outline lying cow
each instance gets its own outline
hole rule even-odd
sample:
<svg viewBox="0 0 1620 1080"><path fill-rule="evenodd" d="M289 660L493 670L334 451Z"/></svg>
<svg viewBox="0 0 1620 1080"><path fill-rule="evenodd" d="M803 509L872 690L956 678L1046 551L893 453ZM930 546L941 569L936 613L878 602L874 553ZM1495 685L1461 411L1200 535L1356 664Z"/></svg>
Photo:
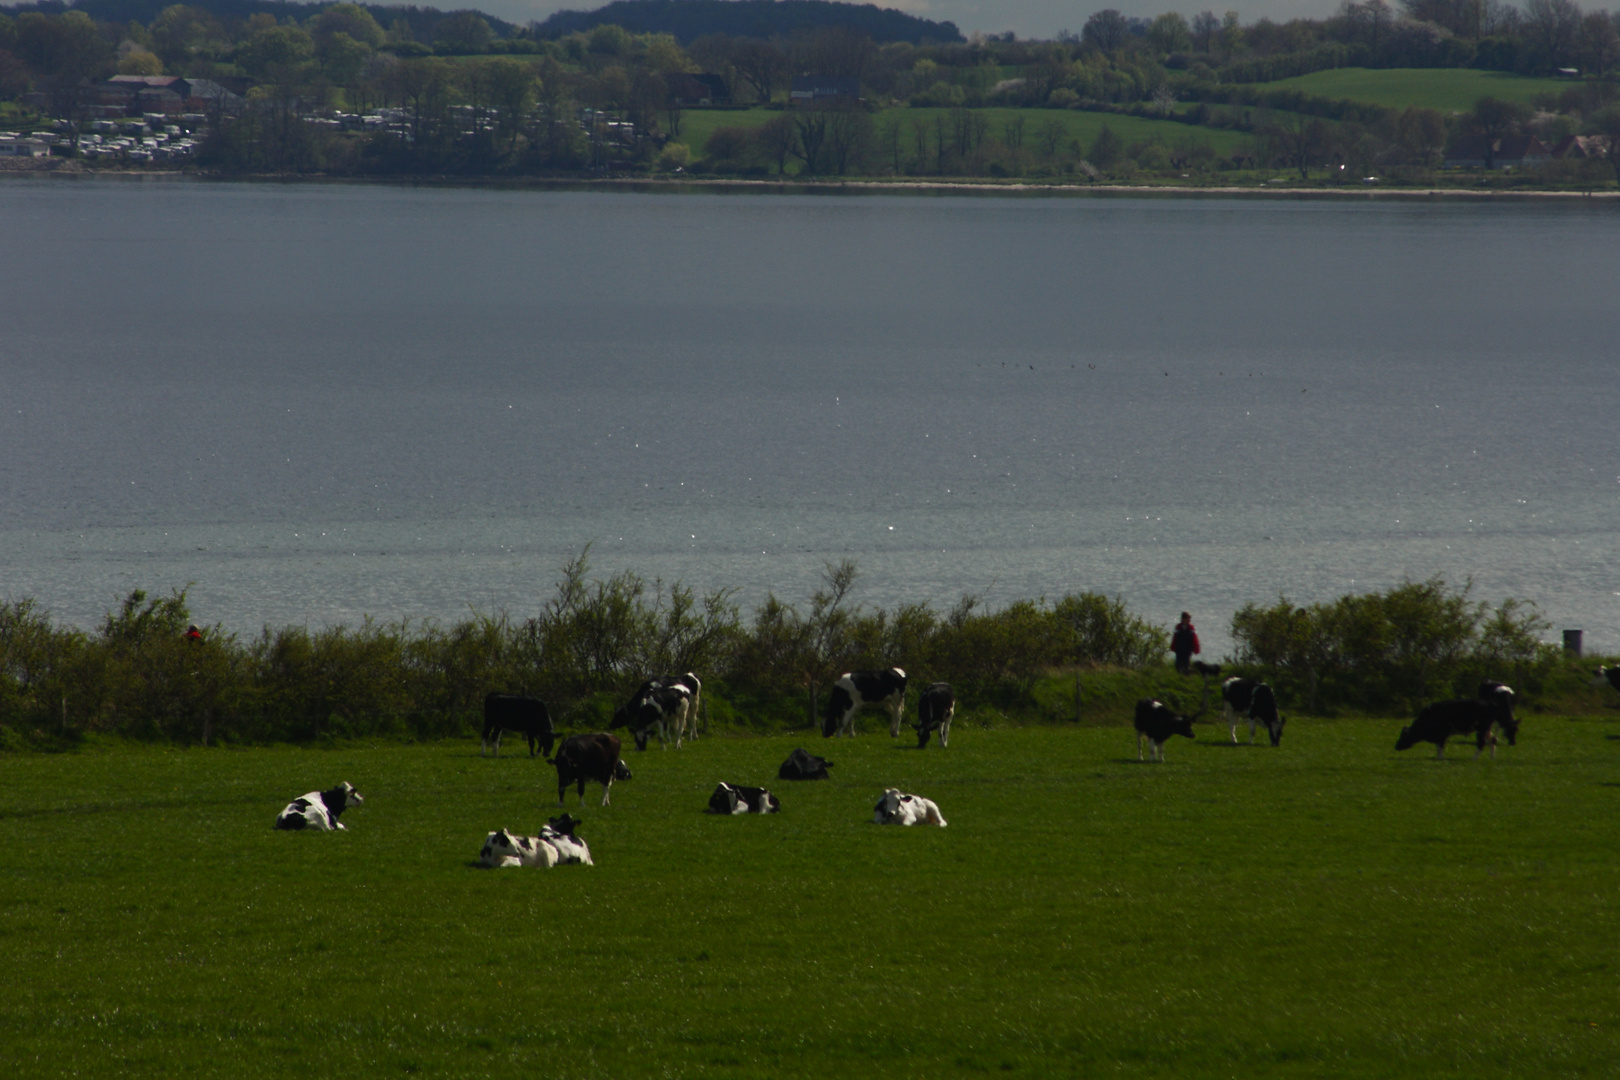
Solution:
<svg viewBox="0 0 1620 1080"><path fill-rule="evenodd" d="M786 780L822 780L829 779L828 768L835 764L825 759L811 754L801 748L795 748L779 768L778 778Z"/></svg>
<svg viewBox="0 0 1620 1080"><path fill-rule="evenodd" d="M601 783L605 789L601 805L608 806L611 786L615 780L631 780L631 772L621 758L621 743L617 737L606 733L571 735L559 745L556 755L546 760L556 767L558 776L559 804L565 805L565 792L571 784L577 784L581 805L584 801L585 784L588 780Z"/></svg>
<svg viewBox="0 0 1620 1080"><path fill-rule="evenodd" d="M1489 745L1492 759L1496 753L1498 727L1507 736L1509 745L1516 745L1518 724L1512 710L1515 695L1511 688L1495 681L1481 684L1475 699L1452 699L1434 703L1422 710L1412 724L1402 728L1396 746L1397 751L1405 750L1421 742L1430 742L1437 746L1436 760L1444 760L1445 743L1452 736L1473 736L1476 742L1476 761Z"/></svg>
<svg viewBox="0 0 1620 1080"><path fill-rule="evenodd" d="M542 827L540 835L532 837L515 835L504 829L490 833L480 854L482 864L489 867L549 867L571 864L594 865L585 841L574 837L573 830L581 821L565 814Z"/></svg>
<svg viewBox="0 0 1620 1080"><path fill-rule="evenodd" d="M824 715L822 730L824 738L841 734L853 737L853 718L862 706L872 705L886 707L891 717L891 737L898 737L902 719L907 677L902 669L896 667L885 670L848 672L835 681Z"/></svg>
<svg viewBox="0 0 1620 1080"><path fill-rule="evenodd" d="M766 814L779 812L780 804L778 797L761 787L749 787L720 782L709 800L706 812L716 814L731 815L752 813Z"/></svg>
<svg viewBox="0 0 1620 1080"><path fill-rule="evenodd" d="M535 757L538 744L542 756L549 756L556 738L552 720L545 704L536 698L491 691L484 700L484 724L481 757L490 751L492 735L494 756L498 757L502 733L506 731L520 732L527 739L530 756Z"/></svg>
<svg viewBox="0 0 1620 1080"><path fill-rule="evenodd" d="M1285 720L1280 714L1273 692L1269 685L1258 680L1234 677L1226 680L1221 689L1224 716L1230 727L1231 740L1236 745L1238 727L1241 719L1247 718L1250 726L1250 744L1253 744L1258 726L1265 725L1273 747L1279 746Z"/></svg>
<svg viewBox="0 0 1620 1080"><path fill-rule="evenodd" d="M1135 709L1134 726L1137 736L1139 761L1143 759L1143 748L1144 740L1151 745L1153 758L1163 763L1163 746L1172 735L1180 735L1190 738L1195 738L1192 728L1193 718L1178 714L1156 699L1143 699L1138 701Z"/></svg>
<svg viewBox="0 0 1620 1080"><path fill-rule="evenodd" d="M311 792L292 801L276 818L274 828L284 830L300 830L308 828L323 831L347 830L338 819L348 806L363 804L363 798L357 790L346 781L333 788L323 791Z"/></svg>
<svg viewBox="0 0 1620 1080"><path fill-rule="evenodd" d="M919 738L918 749L925 748L933 731L938 730L941 747L948 747L948 737L955 706L954 693L948 683L939 682L929 685L923 692L918 701L918 719L915 725Z"/></svg>
<svg viewBox="0 0 1620 1080"><path fill-rule="evenodd" d="M691 712L692 695L684 685L656 686L656 680L649 680L630 702L616 710L610 729L624 727L629 729L638 751L644 751L651 734L657 733L664 749L672 736L678 750Z"/></svg>
<svg viewBox="0 0 1620 1080"><path fill-rule="evenodd" d="M946 828L947 824L936 804L932 800L912 794L904 793L894 788L887 788L875 806L874 823L910 826L916 824L929 824Z"/></svg>

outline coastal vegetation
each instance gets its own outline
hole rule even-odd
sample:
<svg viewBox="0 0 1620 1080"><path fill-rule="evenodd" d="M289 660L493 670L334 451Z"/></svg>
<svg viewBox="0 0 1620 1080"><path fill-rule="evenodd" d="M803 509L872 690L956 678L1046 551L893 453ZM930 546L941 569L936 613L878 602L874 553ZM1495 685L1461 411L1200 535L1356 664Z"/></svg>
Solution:
<svg viewBox="0 0 1620 1080"><path fill-rule="evenodd" d="M1190 711L1210 707L1209 686L1165 667L1168 632L1132 612L1120 598L1088 593L1017 601L995 609L968 595L946 612L916 603L889 609L863 605L854 563L828 564L821 587L799 603L772 595L746 616L724 588L704 595L628 573L593 577L584 552L564 565L549 597L534 614L480 613L452 625L366 622L359 626L267 628L246 640L216 625L192 636L185 591L155 597L136 590L92 632L59 625L30 599L0 605L0 748L67 746L95 734L185 745L321 742L364 737L435 739L478 731L484 695L495 690L539 695L569 729L602 729L618 703L650 673L696 670L704 680L708 728L763 733L811 729L832 681L846 670L900 666L919 682L950 681L966 723L1124 723L1139 697L1159 696ZM1497 606L1474 600L1469 589L1434 579L1301 607L1286 599L1245 606L1232 617L1236 671L1265 676L1276 686L1286 709L1318 715L1406 715L1437 697L1466 696L1486 677L1512 683L1530 708L1595 709L1603 697L1540 636L1548 629L1533 606L1510 598Z"/></svg>
<svg viewBox="0 0 1620 1080"><path fill-rule="evenodd" d="M171 5L141 21L101 0L64 12L25 6L0 15L0 101L17 130L65 133L59 155L89 154L94 168L155 167L150 152L84 144L85 130L108 108L95 87L109 76L204 79L221 88L218 109L191 122L200 150L183 165L222 175L281 174L527 178L655 177L793 180L848 178L901 182L944 178L1047 183L1402 185L1598 190L1614 186L1619 157L1607 149L1620 132L1619 32L1607 12L1583 12L1570 0L1534 0L1528 6L1347 2L1329 19L1243 24L1235 14L1127 18L1110 9L1090 13L1078 33L1038 42L1001 34L954 41L955 28L856 5L804 3L816 20L792 24L794 4L675 4L641 0L519 27L469 12L334 5ZM1494 148L1470 158L1465 141L1524 137L1523 148L1498 162ZM741 14L786 20L777 31L735 32Z"/></svg>

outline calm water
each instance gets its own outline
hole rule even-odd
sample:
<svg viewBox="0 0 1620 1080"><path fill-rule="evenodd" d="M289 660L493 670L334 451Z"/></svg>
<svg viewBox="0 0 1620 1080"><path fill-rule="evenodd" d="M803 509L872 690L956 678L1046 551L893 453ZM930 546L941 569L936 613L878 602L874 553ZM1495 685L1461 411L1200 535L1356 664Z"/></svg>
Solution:
<svg viewBox="0 0 1620 1080"><path fill-rule="evenodd" d="M171 183L18 181L0 184L0 221L8 246L0 315L0 595L37 597L59 618L90 626L125 592L191 583L194 612L229 627L463 616L470 608L533 613L565 557L591 542L593 565L710 587L803 600L827 559L857 559L862 602L1008 600L1097 588L1166 625L1185 606L1218 656L1232 609L1249 600L1316 600L1436 574L1473 581L1480 598L1533 598L1556 626L1585 628L1590 647L1620 652L1620 382L1617 378L1620 207L1203 200L686 196Z"/></svg>

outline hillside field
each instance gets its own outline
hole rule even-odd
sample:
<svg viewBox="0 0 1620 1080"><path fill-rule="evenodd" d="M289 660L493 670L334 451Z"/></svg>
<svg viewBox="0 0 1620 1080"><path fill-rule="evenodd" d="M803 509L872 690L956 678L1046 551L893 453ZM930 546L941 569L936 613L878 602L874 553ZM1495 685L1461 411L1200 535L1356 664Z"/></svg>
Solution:
<svg viewBox="0 0 1620 1080"><path fill-rule="evenodd" d="M1543 92L1557 94L1577 84L1567 79L1535 78L1506 73L1464 69L1380 69L1344 68L1321 71L1261 85L1261 89L1290 88L1333 99L1347 99L1400 108L1419 106L1447 112L1467 112L1479 98L1488 96L1529 105L1532 97Z"/></svg>
<svg viewBox="0 0 1620 1080"><path fill-rule="evenodd" d="M476 743L179 751L123 745L0 757L0 956L9 986L0 1009L0 1072L11 1078L344 1075L567 1077L1017 1076L1609 1077L1620 1064L1620 948L1615 941L1620 723L1528 716L1518 746L1476 763L1462 745L1442 764L1423 747L1395 754L1396 721L1291 721L1280 749L1231 745L1214 725L1168 746L1168 764L1138 763L1133 732L1122 727L957 728L948 749L889 740L884 721L869 712L855 741L807 736L707 738L682 749L629 754L635 774L603 809L593 789L579 814L597 866L487 872L472 865L488 829L533 831L555 810L553 769L522 754L480 759ZM366 795L340 834L274 832L270 823L290 797L347 779ZM701 813L717 779L770 784L784 802L778 817L719 818ZM936 798L948 829L870 825L873 803L888 784ZM834 761L832 781L792 784L771 779L791 747L802 744Z"/></svg>
<svg viewBox="0 0 1620 1080"><path fill-rule="evenodd" d="M1172 148L1191 143L1207 142L1220 154L1228 154L1249 138L1247 133L1130 116L1057 109L1023 109L993 107L972 110L986 121L988 135L1004 140L1007 125L1021 117L1024 122L1023 134L1024 148L1038 157L1041 129L1051 122L1062 126L1064 142L1078 139L1088 151L1106 123L1127 146L1139 142L1156 142ZM756 128L782 112L758 108L745 110L687 110L682 114L680 134L674 140L688 145L696 156L701 156L709 136L720 126ZM908 160L914 156L911 128L919 123L928 127L931 141L934 121L950 111L943 108L905 108L889 109L871 116L877 131L898 120L902 127L903 152Z"/></svg>

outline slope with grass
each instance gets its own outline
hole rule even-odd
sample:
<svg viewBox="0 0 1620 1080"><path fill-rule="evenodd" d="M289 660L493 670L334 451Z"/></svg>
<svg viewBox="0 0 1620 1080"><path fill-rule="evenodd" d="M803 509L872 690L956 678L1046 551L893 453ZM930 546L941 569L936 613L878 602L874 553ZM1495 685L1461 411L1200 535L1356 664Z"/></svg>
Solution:
<svg viewBox="0 0 1620 1080"><path fill-rule="evenodd" d="M1462 69L1381 69L1345 68L1320 71L1258 86L1264 90L1287 88L1330 99L1346 99L1397 108L1416 106L1448 112L1470 111L1479 98L1488 96L1527 105L1536 94L1561 92L1576 84L1569 80L1527 77L1509 73Z"/></svg>
<svg viewBox="0 0 1620 1080"><path fill-rule="evenodd" d="M471 865L488 829L534 830L555 808L552 769L525 756L480 759L476 744L177 752L125 747L0 758L0 953L9 985L0 1013L0 1067L7 1076L288 1076L299 1072L537 1077L954 1075L1609 1076L1620 1056L1614 916L1618 742L1614 724L1534 718L1498 760L1435 762L1420 750L1394 754L1394 722L1291 722L1281 749L1234 747L1213 727L1170 745L1167 765L1138 764L1128 728L957 729L948 750L893 744L870 713L856 741L711 737L677 751L630 754L635 778L579 811L597 866L486 872ZM343 834L274 833L269 823L289 797L343 778L367 795ZM770 783L784 803L777 818L717 818L700 813L716 780ZM877 793L892 784L938 800L949 828L881 828L868 823ZM833 759L833 781L788 786L771 777L798 742Z"/></svg>

